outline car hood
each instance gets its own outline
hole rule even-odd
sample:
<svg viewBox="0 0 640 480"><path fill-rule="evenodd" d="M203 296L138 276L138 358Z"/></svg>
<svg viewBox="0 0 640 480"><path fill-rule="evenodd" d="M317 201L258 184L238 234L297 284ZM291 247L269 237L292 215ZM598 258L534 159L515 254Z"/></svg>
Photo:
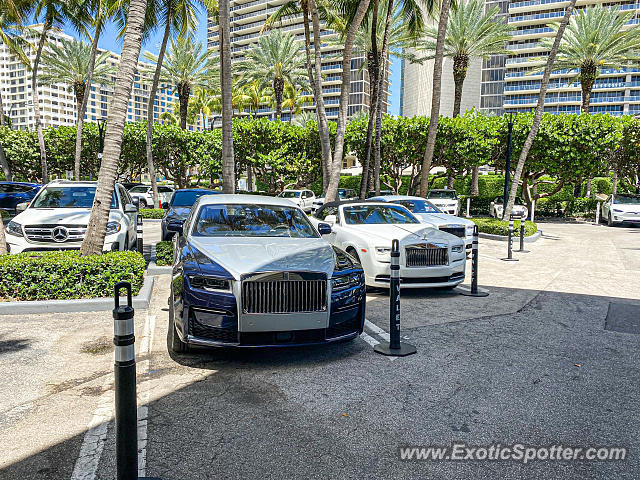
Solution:
<svg viewBox="0 0 640 480"><path fill-rule="evenodd" d="M334 251L331 245L321 238L258 237L254 238L244 237L190 237L189 242L204 255L228 271L237 281L245 274L260 272L287 271L309 271L326 273L329 278L332 274L335 266Z"/></svg>
<svg viewBox="0 0 640 480"><path fill-rule="evenodd" d="M438 226L452 225L454 224L458 225L471 226L475 224L472 221L453 215L441 213L414 213L414 216L418 217L423 222Z"/></svg>
<svg viewBox="0 0 640 480"><path fill-rule="evenodd" d="M432 203L436 205L454 205L458 203L458 201L453 199L439 199L433 198L435 199L428 198L427 200Z"/></svg>
<svg viewBox="0 0 640 480"><path fill-rule="evenodd" d="M191 207L183 207L177 206L179 207L173 207L167 211L165 216L165 220L185 220L188 215L190 211Z"/></svg>
<svg viewBox="0 0 640 480"><path fill-rule="evenodd" d="M88 225L91 209L89 208L69 208L39 209L29 208L12 219L22 225L62 224L67 225ZM113 214L113 209L110 214L110 219Z"/></svg>
<svg viewBox="0 0 640 480"><path fill-rule="evenodd" d="M353 225L349 226L352 231L368 241L374 241L379 246L384 246L391 245L392 239L398 239L401 244L411 244L426 240L431 241L457 244L462 242L458 237L431 227L427 227L423 224L410 224L396 225L378 224L376 225Z"/></svg>

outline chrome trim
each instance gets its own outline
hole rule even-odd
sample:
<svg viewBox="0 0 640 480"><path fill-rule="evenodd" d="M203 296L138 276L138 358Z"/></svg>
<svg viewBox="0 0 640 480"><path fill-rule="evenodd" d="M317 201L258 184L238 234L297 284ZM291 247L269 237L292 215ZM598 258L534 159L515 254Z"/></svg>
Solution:
<svg viewBox="0 0 640 480"><path fill-rule="evenodd" d="M406 267L421 267L444 266L449 266L449 255L448 246L443 244L429 243L424 244L419 244L409 245L405 247L405 263Z"/></svg>

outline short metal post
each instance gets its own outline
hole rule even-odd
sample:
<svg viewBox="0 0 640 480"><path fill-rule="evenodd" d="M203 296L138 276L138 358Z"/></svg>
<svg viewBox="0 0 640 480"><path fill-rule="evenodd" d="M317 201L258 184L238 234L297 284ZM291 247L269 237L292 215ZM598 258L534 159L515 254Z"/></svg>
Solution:
<svg viewBox="0 0 640 480"><path fill-rule="evenodd" d="M457 292L463 295L470 296L484 297L490 294L485 290L480 290L478 287L478 275L479 253L479 235L478 226L474 225L472 248L472 260L471 264L472 268L471 277L471 288L464 286L459 286L456 288Z"/></svg>
<svg viewBox="0 0 640 480"><path fill-rule="evenodd" d="M467 197L467 202L466 217L469 218L470 216L470 208L471 196Z"/></svg>
<svg viewBox="0 0 640 480"><path fill-rule="evenodd" d="M381 354L389 356L405 356L413 354L417 352L416 347L405 343L401 343L400 338L400 265L399 261L400 257L399 242L397 239L392 241L391 255L390 276L390 342L378 344L374 347L374 351Z"/></svg>
<svg viewBox="0 0 640 480"><path fill-rule="evenodd" d="M529 251L524 249L525 229L525 224L526 222L524 214L521 216L520 223L520 237L519 239L520 247L518 251L520 253L529 253Z"/></svg>
<svg viewBox="0 0 640 480"><path fill-rule="evenodd" d="M137 247L137 251L142 254L144 253L143 234L143 219L141 214L137 214L137 241L136 243Z"/></svg>
<svg viewBox="0 0 640 480"><path fill-rule="evenodd" d="M600 202L597 202L596 211L595 225L599 225L600 221Z"/></svg>
<svg viewBox="0 0 640 480"><path fill-rule="evenodd" d="M533 199L531 204L530 221L533 222L534 222L535 215L535 211L536 201L534 200Z"/></svg>
<svg viewBox="0 0 640 480"><path fill-rule="evenodd" d="M114 373L115 387L115 422L116 466L117 480L134 480L138 478L137 431L136 369L135 364L134 310L132 306L132 299L131 284L127 282L120 282L115 285L115 308L113 309L115 357ZM127 292L127 305L123 306L119 305L119 291L124 288Z"/></svg>
<svg viewBox="0 0 640 480"><path fill-rule="evenodd" d="M514 217L512 213L509 218L508 235L508 256L500 260L507 261L518 261L518 259L513 258L513 243L514 221Z"/></svg>

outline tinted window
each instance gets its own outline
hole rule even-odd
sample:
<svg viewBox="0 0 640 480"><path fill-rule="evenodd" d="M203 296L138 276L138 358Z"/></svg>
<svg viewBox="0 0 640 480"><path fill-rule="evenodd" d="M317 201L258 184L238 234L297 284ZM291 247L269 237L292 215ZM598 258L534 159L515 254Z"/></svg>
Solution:
<svg viewBox="0 0 640 480"><path fill-rule="evenodd" d="M146 193L149 188L150 187L144 186L138 186L131 188L129 191L132 193Z"/></svg>
<svg viewBox="0 0 640 480"><path fill-rule="evenodd" d="M640 204L640 196L622 195L616 195L614 198L614 204Z"/></svg>
<svg viewBox="0 0 640 480"><path fill-rule="evenodd" d="M347 224L355 225L366 224L404 224L419 223L404 207L390 205L388 206L376 205L359 205L355 206L344 206L343 213Z"/></svg>
<svg viewBox="0 0 640 480"><path fill-rule="evenodd" d="M0 184L0 193L22 193L27 192L35 188L27 185L5 184Z"/></svg>
<svg viewBox="0 0 640 480"><path fill-rule="evenodd" d="M96 188L95 186L76 186L72 187L62 186L50 186L43 189L33 202L32 208L91 208L93 204ZM110 208L116 208L116 195L114 190Z"/></svg>
<svg viewBox="0 0 640 480"><path fill-rule="evenodd" d="M279 197L286 198L296 198L300 197L301 193L298 191L283 191L279 196Z"/></svg>
<svg viewBox="0 0 640 480"><path fill-rule="evenodd" d="M334 206L330 206L325 208L324 208L316 212L316 217L323 220L329 215L336 215L337 217L338 211L338 207Z"/></svg>
<svg viewBox="0 0 640 480"><path fill-rule="evenodd" d="M191 207L199 197L207 194L211 194L213 192L205 191L176 191L173 195L171 201L171 205L178 207Z"/></svg>
<svg viewBox="0 0 640 480"><path fill-rule="evenodd" d="M305 216L297 208L291 207L247 204L237 205L205 205L200 208L191 235L205 237L237 236L242 237L281 237L304 238L317 238L317 234Z"/></svg>
<svg viewBox="0 0 640 480"><path fill-rule="evenodd" d="M169 193L173 191L171 188L164 186L160 186L159 188L158 186L158 191L162 193Z"/></svg>
<svg viewBox="0 0 640 480"><path fill-rule="evenodd" d="M455 200L456 198L456 192L453 190L449 190L445 191L430 191L427 196L427 198L442 199L448 199Z"/></svg>
<svg viewBox="0 0 640 480"><path fill-rule="evenodd" d="M393 203L397 203L404 206L409 210L414 213L442 213L434 205L429 202L420 200L399 200L397 201L393 201Z"/></svg>

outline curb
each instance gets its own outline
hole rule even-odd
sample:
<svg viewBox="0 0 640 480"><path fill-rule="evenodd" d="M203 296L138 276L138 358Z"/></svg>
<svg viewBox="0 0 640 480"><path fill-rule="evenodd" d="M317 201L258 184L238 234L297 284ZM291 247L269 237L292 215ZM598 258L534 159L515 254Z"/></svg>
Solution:
<svg viewBox="0 0 640 480"><path fill-rule="evenodd" d="M150 261L147 267L147 275L155 275L172 274L173 270L173 266L158 266L156 263L156 244L151 244L151 250Z"/></svg>
<svg viewBox="0 0 640 480"><path fill-rule="evenodd" d="M508 241L508 236L504 236L484 233L479 233L479 237L492 240L503 241ZM542 230L538 230L535 234L524 238L524 243L529 243L536 242L542 235ZM519 242L519 237L513 236L514 242Z"/></svg>
<svg viewBox="0 0 640 480"><path fill-rule="evenodd" d="M143 219L143 224L146 223L158 223L162 221L162 219L144 218Z"/></svg>
<svg viewBox="0 0 640 480"><path fill-rule="evenodd" d="M7 302L0 302L0 315L32 314L53 313L89 312L100 311L111 311L114 307L114 301L112 297L105 298L96 298L84 299L62 300L21 301ZM149 306L154 283L154 277L150 275L146 275L138 296L133 297L132 302L134 309L146 310Z"/></svg>

